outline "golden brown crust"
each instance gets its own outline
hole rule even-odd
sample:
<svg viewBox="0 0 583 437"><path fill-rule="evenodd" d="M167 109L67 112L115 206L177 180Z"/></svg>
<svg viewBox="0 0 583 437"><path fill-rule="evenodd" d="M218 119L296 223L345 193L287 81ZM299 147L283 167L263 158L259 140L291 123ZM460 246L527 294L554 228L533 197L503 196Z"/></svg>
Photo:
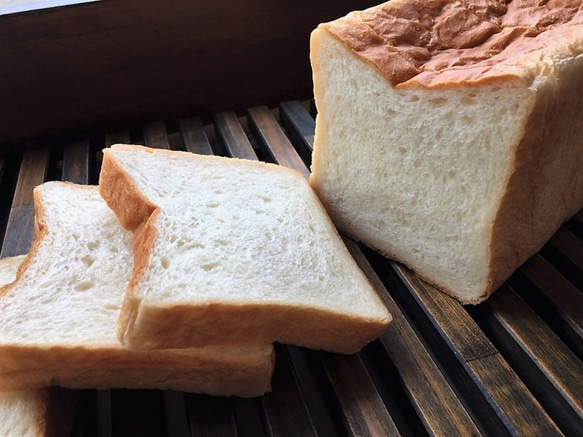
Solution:
<svg viewBox="0 0 583 437"><path fill-rule="evenodd" d="M537 97L520 140L515 146L514 161L509 170L504 192L492 223L492 245L489 249L489 276L492 288L496 289L516 268L539 250L560 226L565 221L574 215L583 205L583 173L580 168L583 161L583 112L583 57L563 64L561 68L561 80L538 90Z"/></svg>
<svg viewBox="0 0 583 437"><path fill-rule="evenodd" d="M384 320L373 318L366 320L361 316L350 317L311 307L245 303L240 305L212 302L196 307L189 306L149 307L142 302L131 334L123 338L124 346L130 349L158 349L180 347L197 347L216 344L231 345L247 345L268 344L276 341L316 349L322 349L339 353L351 354L360 350L363 345L377 338L384 333L391 318ZM215 327L232 325L232 320L238 320L237 329L219 329ZM166 322L170 319L174 322L170 325ZM141 324L142 318L147 323Z"/></svg>
<svg viewBox="0 0 583 437"><path fill-rule="evenodd" d="M39 348L26 348L17 345L2 347L3 361L0 371L0 390L27 390L57 385L63 387L75 389L141 388L156 389L168 389L222 396L235 395L246 397L259 396L270 390L270 383L274 365L274 352L271 346L259 347L249 354L232 352L228 348L191 351L163 351L132 353L120 347L71 348L65 347Z"/></svg>
<svg viewBox="0 0 583 437"><path fill-rule="evenodd" d="M108 149L103 150L103 160L99 180L99 190L100 194L105 201L115 213L120 221L121 225L128 230L135 231L137 227L146 222L156 207L142 193L137 190L135 183L128 174L120 169L118 163L111 157Z"/></svg>
<svg viewBox="0 0 583 437"><path fill-rule="evenodd" d="M532 79L542 66L538 63L527 61L539 59L545 54L552 54L568 37L580 47L583 43L583 6L579 0L561 0L544 2L529 0L509 2L494 0L473 1L433 0L393 0L361 12L355 12L320 27L345 45L364 61L373 66L395 87L419 86L424 87L450 87L460 84L494 82L504 80Z"/></svg>

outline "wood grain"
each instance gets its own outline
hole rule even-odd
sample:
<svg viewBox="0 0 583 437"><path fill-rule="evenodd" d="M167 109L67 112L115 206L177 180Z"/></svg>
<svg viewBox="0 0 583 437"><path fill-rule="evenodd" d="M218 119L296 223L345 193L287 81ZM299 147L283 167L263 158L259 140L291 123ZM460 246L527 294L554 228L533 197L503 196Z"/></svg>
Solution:
<svg viewBox="0 0 583 437"><path fill-rule="evenodd" d="M34 213L33 191L34 187L44 182L49 164L50 150L49 144L28 144L23 155L9 215L0 257L13 256L25 254L29 251L33 239L34 229Z"/></svg>
<svg viewBox="0 0 583 437"><path fill-rule="evenodd" d="M532 369L536 367L541 374L530 382L535 388L537 384L537 380L546 382L539 390L544 393L541 400L549 411L554 414L555 420L570 432L576 431L579 425L583 424L583 364L557 337L511 288L505 285L488 299L487 303L500 326L512 340L513 349L510 353L521 357L515 358L514 367L519 368L525 364L519 362L524 357L531 362L526 365L532 375ZM523 353L519 354L520 349Z"/></svg>
<svg viewBox="0 0 583 437"><path fill-rule="evenodd" d="M236 157L241 159L258 160L257 155L237 117L232 110L227 112L219 113L214 116L215 130L217 136L225 147L230 156Z"/></svg>
<svg viewBox="0 0 583 437"><path fill-rule="evenodd" d="M398 370L405 390L428 432L435 435L478 435L478 430L472 419L423 343L403 313L356 244L349 239L345 239L347 246L383 300L393 317L393 321L386 332L380 339L383 346Z"/></svg>
<svg viewBox="0 0 583 437"><path fill-rule="evenodd" d="M350 355L345 355L322 353L322 359L329 379L334 389L345 418L346 427L355 435L388 436L396 436L400 434L385 405L358 354Z"/></svg>
<svg viewBox="0 0 583 437"><path fill-rule="evenodd" d="M115 0L82 4L70 7L41 10L37 12L0 16L0 58L3 62L0 72L0 102L11 102L0 107L0 142L14 141L46 134L65 133L98 125L120 125L195 114L209 118L215 112L231 110L241 113L248 107L263 104L273 106L284 100L309 98L312 93L311 72L308 54L310 32L321 22L332 20L350 11L375 4L372 0L358 1L343 0L276 2L265 0L248 0L244 2L189 0Z"/></svg>
<svg viewBox="0 0 583 437"><path fill-rule="evenodd" d="M266 414L266 422L271 435L295 437L299 435L308 437L318 435L312 418L308 410L302 393L299 389L299 384L296 378L287 349L281 345L276 345L276 363L274 375L272 381L272 391L261 398Z"/></svg>
<svg viewBox="0 0 583 437"><path fill-rule="evenodd" d="M576 267L583 273L583 241L578 239L564 227L561 227L553 236L550 240L550 243L571 260Z"/></svg>
<svg viewBox="0 0 583 437"><path fill-rule="evenodd" d="M186 150L198 154L209 155L213 153L212 150L211 145L205 132L203 124L199 117L190 117L188 118L183 118L179 120L179 128Z"/></svg>
<svg viewBox="0 0 583 437"><path fill-rule="evenodd" d="M148 147L162 149L169 149L170 147L169 141L165 125L162 121L157 121L145 125L143 131L144 145Z"/></svg>
<svg viewBox="0 0 583 437"><path fill-rule="evenodd" d="M232 436L234 437L238 435L234 416L228 397L215 397L206 395L190 394L186 394L186 405L190 429L190 435L212 437ZM184 433L174 435L185 435Z"/></svg>
<svg viewBox="0 0 583 437"><path fill-rule="evenodd" d="M313 149L315 126L315 122L307 110L297 99L296 101L284 102L279 105L279 109L280 121L291 141L302 158L307 165L311 166L311 157Z"/></svg>
<svg viewBox="0 0 583 437"><path fill-rule="evenodd" d="M82 184L89 184L90 170L90 143L89 138L86 137L70 139L65 145L63 155L63 159L62 180Z"/></svg>
<svg viewBox="0 0 583 437"><path fill-rule="evenodd" d="M558 272L543 258L537 254L529 259L520 267L520 271L536 288L545 298L541 312L545 315L552 309L560 321L556 322L557 328L571 339L570 344L579 358L583 360L583 311L583 294ZM533 290L528 290L526 293L533 294Z"/></svg>
<svg viewBox="0 0 583 437"><path fill-rule="evenodd" d="M269 109L265 105L248 109L248 122L251 132L253 132L257 140L266 146L268 153L275 162L298 171L307 179L309 176L309 170L302 160L298 153L293 147L279 124Z"/></svg>
<svg viewBox="0 0 583 437"><path fill-rule="evenodd" d="M464 309L459 302L421 281L408 269L396 263L391 263L401 278L407 284L413 299L417 301L421 310L445 347L439 358L453 365L457 362L466 375L459 374L458 385L467 397L471 397L473 389L481 394L484 400L507 428L510 433L523 432L539 435L560 435L558 428L537 400L500 354L482 330ZM478 401L474 399L474 405L469 404L475 408ZM521 404L519 409L514 407ZM448 370L453 373L453 368Z"/></svg>

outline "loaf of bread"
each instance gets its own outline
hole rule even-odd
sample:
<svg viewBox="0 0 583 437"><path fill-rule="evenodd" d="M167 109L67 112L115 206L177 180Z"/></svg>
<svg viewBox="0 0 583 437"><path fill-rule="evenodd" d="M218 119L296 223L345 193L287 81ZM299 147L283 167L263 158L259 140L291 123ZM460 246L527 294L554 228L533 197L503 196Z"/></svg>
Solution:
<svg viewBox="0 0 583 437"><path fill-rule="evenodd" d="M0 436L5 437L59 437L69 435L73 422L74 411L77 395L75 391L54 387L50 388L44 388L14 391L0 391ZM16 278L17 270L26 256L21 256L9 257L0 259L0 287L13 282Z"/></svg>
<svg viewBox="0 0 583 437"><path fill-rule="evenodd" d="M583 207L583 9L581 1L504 1L394 0L319 26L311 35L311 54L317 115L312 168L310 182L340 230L380 252L409 266L422 278L465 303L480 303L496 290L522 262L538 251L563 222Z"/></svg>
<svg viewBox="0 0 583 437"><path fill-rule="evenodd" d="M0 390L18 390L56 385L72 388L139 388L170 389L218 395L259 396L269 390L274 363L273 345L266 344L249 347L215 347L181 350L168 350L139 353L124 349L117 338L117 325L122 303L132 270L132 234L121 227L117 219L100 196L97 188L57 182L49 182L35 188L34 196L36 216L34 241L30 252L19 269L16 281L0 289Z"/></svg>
<svg viewBox="0 0 583 437"><path fill-rule="evenodd" d="M126 145L117 145L105 150L99 185L101 194L125 227L135 232L134 254L135 268L121 312L119 334L125 346L131 349L155 349L196 347L221 344L263 344L275 341L343 353L353 353L383 333L391 319L390 314L350 254L305 178L297 172L281 166L259 162Z"/></svg>

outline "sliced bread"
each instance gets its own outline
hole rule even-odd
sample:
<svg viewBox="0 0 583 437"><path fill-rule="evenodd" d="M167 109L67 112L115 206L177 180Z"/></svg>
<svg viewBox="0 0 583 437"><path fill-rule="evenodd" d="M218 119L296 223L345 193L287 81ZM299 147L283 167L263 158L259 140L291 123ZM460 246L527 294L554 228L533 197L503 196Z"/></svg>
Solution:
<svg viewBox="0 0 583 437"><path fill-rule="evenodd" d="M147 388L171 389L219 395L258 396L269 390L274 361L273 346L264 344L252 347L212 348L158 351L139 353L124 349L117 338L117 323L124 295L132 270L131 233L121 228L117 219L99 195L97 188L58 182L50 182L37 187L34 192L36 216L34 241L30 252L19 269L16 281L0 289L0 390L12 390L57 385L73 388Z"/></svg>
<svg viewBox="0 0 583 437"><path fill-rule="evenodd" d="M272 164L214 156L206 156L127 145L116 145L105 150L100 179L100 192L125 227L135 232L135 268L121 312L119 335L125 346L132 349L154 349L195 347L217 344L261 344L275 341L343 353L355 352L384 331L391 319L387 309L349 253L307 181L296 171Z"/></svg>
<svg viewBox="0 0 583 437"><path fill-rule="evenodd" d="M57 437L70 434L77 395L75 391L54 387L14 391L0 391L0 435L4 437ZM0 287L13 282L16 278L17 270L26 256L7 257L0 259Z"/></svg>
<svg viewBox="0 0 583 437"><path fill-rule="evenodd" d="M78 392L55 387L50 388L15 391L0 391L0 436L5 437L61 437L71 435Z"/></svg>
<svg viewBox="0 0 583 437"><path fill-rule="evenodd" d="M311 35L311 51L317 118L310 182L341 231L412 268L421 277L465 303L479 303L488 297L522 262L539 250L565 220L583 207L583 29L583 8L581 1L543 2L532 0L517 2L493 2L394 0L319 26Z"/></svg>

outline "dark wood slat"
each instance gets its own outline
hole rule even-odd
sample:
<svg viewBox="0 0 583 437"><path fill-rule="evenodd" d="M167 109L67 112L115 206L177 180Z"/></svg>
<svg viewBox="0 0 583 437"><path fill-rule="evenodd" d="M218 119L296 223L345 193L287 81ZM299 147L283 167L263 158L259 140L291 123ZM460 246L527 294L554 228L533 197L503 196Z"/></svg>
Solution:
<svg viewBox="0 0 583 437"><path fill-rule="evenodd" d="M471 399L477 389L493 411L508 428L510 433L523 433L535 435L561 435L557 426L535 398L474 321L459 303L454 299L419 280L410 270L396 263L391 263L402 280L407 284L413 300L418 306L416 313L420 320L427 319L427 323L423 328L427 337L433 328L436 337L434 348L439 348L441 352L436 353L443 366L459 366L460 373L455 372L453 367L449 369L450 377L456 379L456 385L464 397L471 400L467 406L476 408L476 400Z"/></svg>
<svg viewBox="0 0 583 437"><path fill-rule="evenodd" d="M150 123L144 126L143 132L144 140L144 145L148 147L162 149L169 149L170 147L167 133L166 128L164 123L160 121Z"/></svg>
<svg viewBox="0 0 583 437"><path fill-rule="evenodd" d="M211 145L205 132L201 119L198 117L192 117L188 118L183 118L179 120L179 127L181 135L187 151L198 154L209 155L213 153L212 150Z"/></svg>
<svg viewBox="0 0 583 437"><path fill-rule="evenodd" d="M137 390L117 389L112 391L112 436L117 437L137 436L150 437L166 436L166 426L164 414L164 404L162 392L157 390Z"/></svg>
<svg viewBox="0 0 583 437"><path fill-rule="evenodd" d="M393 321L380 340L387 353L397 368L405 390L425 427L430 434L437 435L479 435L478 429L448 382L427 350L421 339L407 320L404 314L391 296L358 246L351 239L345 239L348 248L383 300L393 317Z"/></svg>
<svg viewBox="0 0 583 437"><path fill-rule="evenodd" d="M65 145L63 157L63 161L62 180L82 184L89 184L89 168L90 146L90 142L88 138L78 138L70 141Z"/></svg>
<svg viewBox="0 0 583 437"><path fill-rule="evenodd" d="M266 435L264 420L265 414L262 406L260 397L252 398L231 397L231 403L237 427L238 434L241 436L245 436L262 437Z"/></svg>
<svg viewBox="0 0 583 437"><path fill-rule="evenodd" d="M291 141L307 164L311 164L311 156L313 149L315 126L315 121L305 107L298 101L280 103L279 109L280 121Z"/></svg>
<svg viewBox="0 0 583 437"><path fill-rule="evenodd" d="M325 377L319 357L314 360L313 355L317 355L317 352L304 348L292 345L285 345L286 349L289 355L299 386L304 398L308 410L312 418L318 435L336 435L345 431L346 427L346 423L339 424L337 419L341 414L334 412L331 403L330 397L326 394L322 392L321 382L318 378Z"/></svg>
<svg viewBox="0 0 583 437"><path fill-rule="evenodd" d="M513 341L512 354L518 354L520 348L523 353L519 355L527 357L530 362L526 365L529 370L522 373L532 373L532 368L536 367L541 374L532 376L530 385L535 387L544 381L545 386L537 390L541 392L540 400L553 415L558 424L571 433L583 427L583 364L577 358L509 286L505 285L487 300L487 304L491 309L493 316ZM513 365L514 369L522 365L517 358Z"/></svg>
<svg viewBox="0 0 583 437"><path fill-rule="evenodd" d="M411 328L406 322L400 311L376 275L374 271L356 244L348 239L344 239L353 255L382 296L394 319L386 334L382 337L382 341L392 358L396 358L401 375L407 381L406 388L418 408L419 413L428 431L432 433L446 435L451 432L477 434L478 430L455 394ZM299 155L293 155L292 159L286 159L292 154L288 152L280 156L276 152L272 155L282 157L290 167L300 171L307 177L310 173L303 161L298 161ZM265 135L264 139L266 148L292 147L279 140L279 135ZM273 125L275 119L266 115L264 108L260 113L263 122ZM400 328L405 330L407 335L391 336L390 333ZM413 344L401 342L403 338L414 339ZM409 357L410 361L403 361L403 357ZM415 349L417 356L410 354ZM420 368L420 364L425 365L425 369ZM401 345L394 344L397 340ZM394 350L400 351L393 355ZM370 410L369 415L375 415ZM394 422L390 419L392 426Z"/></svg>
<svg viewBox="0 0 583 437"><path fill-rule="evenodd" d="M292 361L289 350L284 345L276 345L276 366L272 382L273 391L261 398L266 415L266 426L273 435L301 435L309 436L318 434L316 426L313 421L306 402L300 389L299 382L293 368ZM226 148L234 158L242 158L254 160L258 159L247 138L242 127L234 113L223 113L214 118L220 120L217 129L217 133L222 139Z"/></svg>
<svg viewBox="0 0 583 437"><path fill-rule="evenodd" d="M9 216L0 257L13 256L25 254L29 251L33 239L34 223L34 219L33 188L38 185L44 182L49 163L50 148L48 144L27 145L22 159L16 187Z"/></svg>
<svg viewBox="0 0 583 437"><path fill-rule="evenodd" d="M575 214L574 219L578 221L579 223L583 224L583 209L581 209Z"/></svg>
<svg viewBox="0 0 583 437"><path fill-rule="evenodd" d="M361 435L396 436L400 434L375 386L361 360L358 354L350 355L345 355L322 353L321 357L328 377L334 389L343 413L347 428L352 434L357 436Z"/></svg>
<svg viewBox="0 0 583 437"><path fill-rule="evenodd" d="M309 170L306 166L297 152L294 148L271 112L265 105L248 109L248 119L249 127L260 142L265 145L268 145L267 149L273 159L279 164L296 170L303 174L306 178L309 176Z"/></svg>
<svg viewBox="0 0 583 437"><path fill-rule="evenodd" d="M580 308L583 308L583 294L578 290L543 258L537 254L525 262L519 269L527 278L541 293L546 298L545 302L546 310L549 310L548 306L550 305L561 320L559 329L565 332L568 337L572 339L570 343L577 349L576 352L579 357L583 357L583 313ZM527 291L532 293L532 289Z"/></svg>
<svg viewBox="0 0 583 437"><path fill-rule="evenodd" d="M228 397L216 397L203 395L189 394L185 394L186 402L190 424L191 435L196 436L220 437L237 436L237 430L234 416ZM186 434L175 434L177 437Z"/></svg>
<svg viewBox="0 0 583 437"><path fill-rule="evenodd" d="M167 433L168 437L176 437L189 435L190 429L186 406L185 394L182 392L168 390L163 391L164 405L164 409L166 417Z"/></svg>
<svg viewBox="0 0 583 437"><path fill-rule="evenodd" d="M111 389L103 389L101 390L95 390L96 402L95 408L96 422L95 431L96 437L110 437L112 434L112 414Z"/></svg>
<svg viewBox="0 0 583 437"><path fill-rule="evenodd" d="M583 275L583 242L577 238L564 227L561 227L553 236L550 240L550 243L571 260L571 261L581 272Z"/></svg>
<svg viewBox="0 0 583 437"><path fill-rule="evenodd" d="M217 114L214 117L215 129L217 136L225 146L229 154L234 157L245 159L256 160L257 156L248 138L235 113L230 111Z"/></svg>
<svg viewBox="0 0 583 437"><path fill-rule="evenodd" d="M107 130L105 134L104 146L109 147L115 144L126 144L130 143L131 139L130 138L130 134L129 130L125 129L117 129L115 130Z"/></svg>
<svg viewBox="0 0 583 437"><path fill-rule="evenodd" d="M272 391L261 398L266 414L266 424L271 435L284 437L307 436L318 436L317 431L311 416L306 406L306 402L299 387L299 383L294 372L288 352L285 346L276 344L276 363L272 383Z"/></svg>

